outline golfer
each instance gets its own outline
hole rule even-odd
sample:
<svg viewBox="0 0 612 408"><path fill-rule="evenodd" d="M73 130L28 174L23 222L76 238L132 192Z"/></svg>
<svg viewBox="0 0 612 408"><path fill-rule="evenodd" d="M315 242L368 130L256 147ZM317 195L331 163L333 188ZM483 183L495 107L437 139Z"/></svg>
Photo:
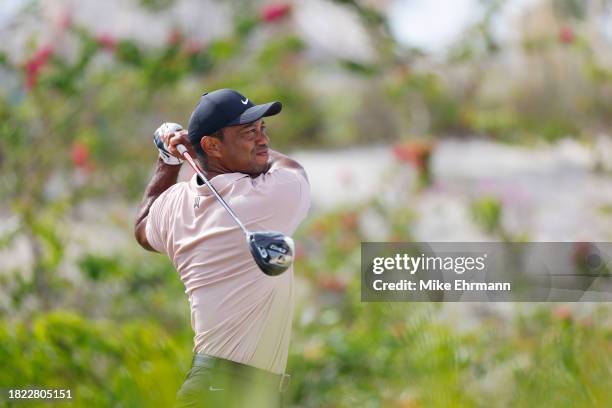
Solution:
<svg viewBox="0 0 612 408"><path fill-rule="evenodd" d="M220 89L203 95L192 113L187 132L175 124L164 124L156 132L154 139L160 153L153 176L147 187L135 221L135 237L145 249L168 255L185 286L191 310L191 322L195 335L194 356L191 369L177 395L177 405L182 407L281 406L283 395L289 385L289 375L285 374L293 313L294 282L292 267L279 276L268 276L260 270L251 255L243 233L207 187L197 175L184 182L176 182L182 162L176 146L182 143L199 163L212 184L250 231L272 230L291 236L305 217L310 205L310 188L305 171L296 161L270 149L264 118L278 114L282 108L280 101L257 105L236 90Z"/></svg>

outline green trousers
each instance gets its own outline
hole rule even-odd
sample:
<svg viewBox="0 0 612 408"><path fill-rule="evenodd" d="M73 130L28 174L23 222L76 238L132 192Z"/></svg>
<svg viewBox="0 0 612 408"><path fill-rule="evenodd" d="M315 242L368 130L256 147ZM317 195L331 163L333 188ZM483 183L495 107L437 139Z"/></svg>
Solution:
<svg viewBox="0 0 612 408"><path fill-rule="evenodd" d="M208 356L196 355L191 368L177 394L176 408L197 407L263 407L270 408L283 406L283 394L285 383L280 381L280 377L248 366Z"/></svg>

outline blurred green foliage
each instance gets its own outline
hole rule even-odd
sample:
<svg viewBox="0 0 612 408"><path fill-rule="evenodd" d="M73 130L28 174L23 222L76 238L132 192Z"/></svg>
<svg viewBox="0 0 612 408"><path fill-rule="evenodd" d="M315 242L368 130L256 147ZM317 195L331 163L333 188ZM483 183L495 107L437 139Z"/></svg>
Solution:
<svg viewBox="0 0 612 408"><path fill-rule="evenodd" d="M447 321L441 320L434 306L419 304L364 304L359 302L359 285L354 283L343 296L340 307L322 307L311 322L298 329L290 363L298 384L292 389L298 406L384 406L388 407L449 406L605 406L611 402L612 394L606 385L610 380L609 366L612 356L609 346L611 330L604 325L610 317L607 311L590 318L578 319L542 308L521 316L512 324L497 320L487 321L476 330L460 333Z"/></svg>
<svg viewBox="0 0 612 408"><path fill-rule="evenodd" d="M441 319L436 307L425 304L365 304L360 302L359 282L356 278L343 290L315 287L313 300L298 309L289 364L293 376L290 394L291 405L305 407L383 406L388 407L423 406L607 406L612 400L609 384L612 379L609 367L612 362L610 320L609 310L604 309L582 317L574 316L570 309L541 307L520 316L512 323L494 319L486 321L476 329L459 331L451 322ZM77 406L170 406L189 366L190 354L187 337L157 323L154 316L125 321L84 318L72 312L41 313L27 323L4 321L0 326L0 355L5 366L0 375L0 383L8 387L29 385L71 389Z"/></svg>
<svg viewBox="0 0 612 408"><path fill-rule="evenodd" d="M470 207L472 215L476 222L488 233L495 233L500 231L502 227L502 213L503 207L501 202L498 198L491 196L485 196L477 199L472 202Z"/></svg>
<svg viewBox="0 0 612 408"><path fill-rule="evenodd" d="M0 383L4 387L21 389L29 387L70 389L74 406L102 407L115 406L172 406L175 395L190 361L186 348L171 338L167 332L156 324L140 320L136 320L122 324L115 321L86 319L72 312L54 312L37 316L27 323L22 322L12 323L4 321L0 327L0 356L4 365L0 378ZM24 406L38 406L25 403Z"/></svg>

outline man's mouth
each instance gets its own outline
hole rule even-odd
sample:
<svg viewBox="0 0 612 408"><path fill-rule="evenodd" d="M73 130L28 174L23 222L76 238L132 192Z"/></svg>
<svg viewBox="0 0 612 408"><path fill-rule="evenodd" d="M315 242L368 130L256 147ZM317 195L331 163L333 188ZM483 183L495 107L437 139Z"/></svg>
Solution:
<svg viewBox="0 0 612 408"><path fill-rule="evenodd" d="M256 153L256 156L261 157L267 157L268 155L268 149L267 149L260 151Z"/></svg>

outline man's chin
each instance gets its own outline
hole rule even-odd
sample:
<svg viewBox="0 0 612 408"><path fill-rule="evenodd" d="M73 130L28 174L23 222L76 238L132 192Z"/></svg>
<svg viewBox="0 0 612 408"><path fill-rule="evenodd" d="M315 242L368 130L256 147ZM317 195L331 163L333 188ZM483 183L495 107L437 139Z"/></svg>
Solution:
<svg viewBox="0 0 612 408"><path fill-rule="evenodd" d="M269 158L266 154L265 159L258 157L256 159L253 165L253 167L257 172L262 173L266 172L268 170L269 166Z"/></svg>
<svg viewBox="0 0 612 408"><path fill-rule="evenodd" d="M246 173L250 175L250 176L254 178L268 171L270 166L269 163L261 164L262 163L258 163L254 165L253 165L251 169Z"/></svg>

